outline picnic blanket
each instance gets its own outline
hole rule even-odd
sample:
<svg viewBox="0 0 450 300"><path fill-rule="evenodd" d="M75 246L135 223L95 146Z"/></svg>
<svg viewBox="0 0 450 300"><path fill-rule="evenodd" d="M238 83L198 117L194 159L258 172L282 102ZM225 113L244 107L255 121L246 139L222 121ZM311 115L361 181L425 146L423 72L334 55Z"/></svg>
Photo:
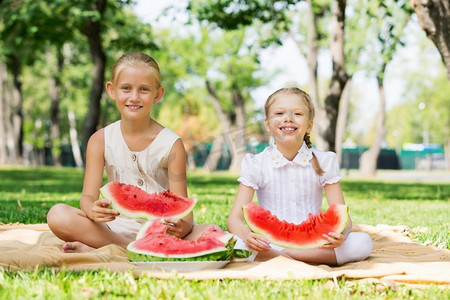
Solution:
<svg viewBox="0 0 450 300"><path fill-rule="evenodd" d="M393 283L420 284L435 284L450 285L450 250L418 244L408 237L408 230L405 226L369 225L354 225L353 231L364 231L370 235L374 243L373 252L367 260L351 263L336 267L332 267L325 265L313 265L293 260L280 256L265 262L232 261L222 268L188 272L165 271L160 269L152 269L145 265L135 265L128 262L126 255L126 250L115 245L110 245L100 248L88 253L62 253L61 248L63 242L50 232L47 224L22 225L18 224L0 225L0 268L7 270L28 270L38 267L63 268L76 271L106 269L113 271L131 271L137 276L144 275L158 278L170 278L176 276L194 280L217 279L269 279L274 280L285 279L316 279L333 278L386 280Z"/></svg>

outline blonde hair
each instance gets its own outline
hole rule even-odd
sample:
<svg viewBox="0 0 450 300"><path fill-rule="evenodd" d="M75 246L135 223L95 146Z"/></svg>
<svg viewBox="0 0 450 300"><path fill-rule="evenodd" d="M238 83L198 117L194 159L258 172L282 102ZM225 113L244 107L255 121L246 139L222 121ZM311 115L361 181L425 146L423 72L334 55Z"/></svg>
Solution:
<svg viewBox="0 0 450 300"><path fill-rule="evenodd" d="M266 101L264 107L266 119L268 119L269 114L269 110L272 104L277 100L280 95L285 94L291 94L296 95L305 102L308 108L308 114L309 120L313 120L315 116L315 111L313 103L309 95L304 91L296 87L288 87L286 88L282 88L276 91L269 96ZM313 168L318 175L320 176L324 174L324 172L321 168L316 156L313 152L312 164ZM306 133L304 137L304 141L309 149L313 146L310 140L310 134Z"/></svg>
<svg viewBox="0 0 450 300"><path fill-rule="evenodd" d="M159 88L161 84L161 78L160 69L158 64L155 59L146 54L138 52L134 52L130 53L127 53L121 56L115 63L112 70L111 77L111 81L114 85L121 71L127 67L140 65L144 65L148 68L150 72L152 72L155 77L158 87Z"/></svg>

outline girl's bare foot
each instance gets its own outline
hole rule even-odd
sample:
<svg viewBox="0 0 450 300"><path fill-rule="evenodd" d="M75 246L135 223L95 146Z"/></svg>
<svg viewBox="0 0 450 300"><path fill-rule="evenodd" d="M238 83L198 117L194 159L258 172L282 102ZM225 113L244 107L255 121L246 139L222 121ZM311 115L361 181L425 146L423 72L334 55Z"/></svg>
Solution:
<svg viewBox="0 0 450 300"><path fill-rule="evenodd" d="M74 242L68 242L64 243L62 247L62 251L66 253L74 253L89 252L95 249L95 248L89 246L83 243L76 241Z"/></svg>

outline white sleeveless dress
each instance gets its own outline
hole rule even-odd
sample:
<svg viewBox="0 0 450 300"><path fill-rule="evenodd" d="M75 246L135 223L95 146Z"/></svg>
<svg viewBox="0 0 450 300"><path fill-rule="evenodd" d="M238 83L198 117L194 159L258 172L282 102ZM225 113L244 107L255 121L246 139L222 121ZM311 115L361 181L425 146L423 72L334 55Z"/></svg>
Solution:
<svg viewBox="0 0 450 300"><path fill-rule="evenodd" d="M169 154L174 144L180 137L168 128L163 128L150 145L145 149L139 152L131 151L123 138L120 127L120 120L105 127L104 137L105 141L104 157L105 159L105 168L108 182L116 181L137 186L149 193L158 192L169 189L168 174L168 160ZM124 216L119 216L113 221L107 223L110 229L115 232L133 238L146 220L142 219L131 219Z"/></svg>

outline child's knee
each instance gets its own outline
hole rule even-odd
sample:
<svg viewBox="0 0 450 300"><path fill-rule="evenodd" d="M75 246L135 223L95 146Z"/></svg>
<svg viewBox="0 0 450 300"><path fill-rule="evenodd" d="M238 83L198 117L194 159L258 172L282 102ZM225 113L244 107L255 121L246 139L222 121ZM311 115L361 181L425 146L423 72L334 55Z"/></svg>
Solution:
<svg viewBox="0 0 450 300"><path fill-rule="evenodd" d="M47 216L47 222L50 228L53 230L52 228L62 227L66 222L67 223L70 217L67 212L67 205L63 204L56 204L48 211Z"/></svg>
<svg viewBox="0 0 450 300"><path fill-rule="evenodd" d="M336 259L339 266L348 262L360 261L365 259L369 256L371 252L373 247L373 243L369 235L365 233L361 232L350 232L347 237L343 244L339 247L335 249Z"/></svg>

